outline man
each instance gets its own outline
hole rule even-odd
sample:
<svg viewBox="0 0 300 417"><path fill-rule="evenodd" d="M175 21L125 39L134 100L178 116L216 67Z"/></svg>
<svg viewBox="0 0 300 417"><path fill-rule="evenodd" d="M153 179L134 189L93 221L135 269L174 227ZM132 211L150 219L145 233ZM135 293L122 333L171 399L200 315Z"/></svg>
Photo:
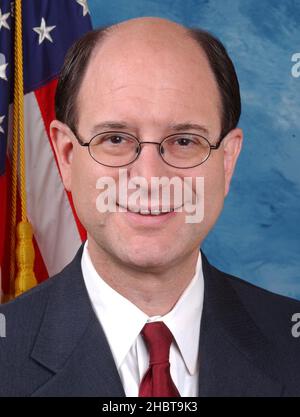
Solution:
<svg viewBox="0 0 300 417"><path fill-rule="evenodd" d="M61 273L0 309L7 319L7 337L0 340L0 395L5 396L265 396L300 396L300 378L299 339L292 336L292 315L300 311L300 302L270 293L219 271L210 265L199 248L220 214L242 144L242 131L237 126L240 113L239 87L233 65L223 46L207 32L189 30L172 22L156 18L139 18L86 35L69 51L59 82L56 98L57 119L51 123L51 134L65 187L71 191L78 216L87 231L88 239L75 258ZM118 191L113 199L115 210L100 210L98 205L102 178L109 178L118 186L122 168L128 181L142 178L148 184L156 177L192 179L190 190L193 200L203 202L203 215L198 222L188 222L184 198L179 205L172 192L168 209L163 205L162 198L145 203L145 196L130 206ZM197 178L203 178L204 194L198 193Z"/></svg>

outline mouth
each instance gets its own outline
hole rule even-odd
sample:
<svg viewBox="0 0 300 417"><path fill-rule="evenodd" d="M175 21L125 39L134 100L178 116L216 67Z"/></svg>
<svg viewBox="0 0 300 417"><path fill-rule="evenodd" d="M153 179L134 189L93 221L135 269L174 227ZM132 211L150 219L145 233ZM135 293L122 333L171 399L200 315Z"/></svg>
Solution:
<svg viewBox="0 0 300 417"><path fill-rule="evenodd" d="M174 212L179 209L180 209L180 207L174 208L166 207L156 208L136 207L131 207L131 208L122 206L118 203L116 203L117 206L131 213L137 214L143 216L163 216Z"/></svg>

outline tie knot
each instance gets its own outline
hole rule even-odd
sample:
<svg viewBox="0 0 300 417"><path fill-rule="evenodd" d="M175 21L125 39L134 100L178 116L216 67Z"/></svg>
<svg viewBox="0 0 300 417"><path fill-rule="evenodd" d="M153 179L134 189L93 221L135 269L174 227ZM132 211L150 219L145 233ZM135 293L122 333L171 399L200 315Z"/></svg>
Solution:
<svg viewBox="0 0 300 417"><path fill-rule="evenodd" d="M171 344L173 339L173 335L167 326L161 321L159 322L146 323L141 332L149 351L150 359L150 365L152 365L160 363L169 362L169 353Z"/></svg>

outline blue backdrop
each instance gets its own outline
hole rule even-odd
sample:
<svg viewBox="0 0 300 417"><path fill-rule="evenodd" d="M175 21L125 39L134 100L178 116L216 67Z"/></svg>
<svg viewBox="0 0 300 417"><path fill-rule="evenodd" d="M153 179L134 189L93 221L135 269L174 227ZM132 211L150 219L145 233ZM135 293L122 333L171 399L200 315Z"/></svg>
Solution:
<svg viewBox="0 0 300 417"><path fill-rule="evenodd" d="M300 67L297 60L300 56L300 1L248 0L88 0L94 27L108 25L138 16L158 16L168 18L188 26L201 27L212 32L220 38L227 48L235 64L240 82L243 110L240 124L245 134L244 146L233 180L230 194L226 201L224 210L217 224L207 239L203 247L210 261L219 268L272 291L300 299L300 109Z"/></svg>

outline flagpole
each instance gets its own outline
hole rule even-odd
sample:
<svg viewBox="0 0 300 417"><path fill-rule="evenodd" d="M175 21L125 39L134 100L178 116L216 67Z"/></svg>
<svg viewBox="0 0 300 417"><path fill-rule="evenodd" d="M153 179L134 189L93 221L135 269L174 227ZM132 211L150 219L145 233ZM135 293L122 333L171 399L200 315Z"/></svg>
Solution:
<svg viewBox="0 0 300 417"><path fill-rule="evenodd" d="M10 276L10 297L19 295L38 284L34 274L34 260L35 254L32 240L33 236L32 228L27 218L26 183L24 124L24 97L23 74L23 55L22 32L22 0L15 0L15 39L14 43L15 61L14 100L13 134L12 183L11 238L11 253ZM17 210L17 196L18 174L19 172L19 183L21 206L21 219L16 228ZM17 274L15 278L15 261L17 264Z"/></svg>

